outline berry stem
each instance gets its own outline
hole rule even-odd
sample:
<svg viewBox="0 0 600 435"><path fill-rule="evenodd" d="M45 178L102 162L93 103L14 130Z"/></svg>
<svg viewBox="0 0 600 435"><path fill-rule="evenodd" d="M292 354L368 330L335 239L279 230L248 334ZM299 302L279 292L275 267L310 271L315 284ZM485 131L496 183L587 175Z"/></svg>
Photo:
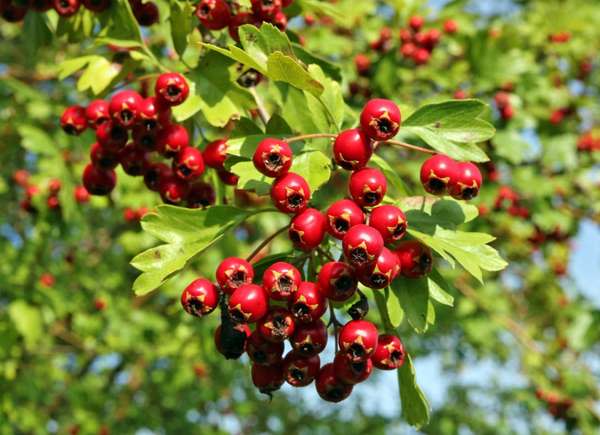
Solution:
<svg viewBox="0 0 600 435"><path fill-rule="evenodd" d="M330 318L328 326L333 325L334 329L335 349L335 353L337 354L339 350L338 345L339 345L338 340L338 330L341 323L337 320L333 306L330 303L329 307L330 311Z"/></svg>
<svg viewBox="0 0 600 435"><path fill-rule="evenodd" d="M274 239L280 234L287 230L289 226L287 225L286 225L275 232L262 241L257 247L246 259L246 261L251 262L251 260L255 257Z"/></svg>
<svg viewBox="0 0 600 435"><path fill-rule="evenodd" d="M312 133L314 134L309 134L301 135L290 137L285 139L287 143L293 143L291 142L301 141L309 139L328 138L329 138L333 139L334 138L338 136L336 134L324 133Z"/></svg>
<svg viewBox="0 0 600 435"><path fill-rule="evenodd" d="M255 101L257 106L258 113L262 121L266 126L268 122L270 118L270 117L266 109L262 100L256 91L256 87L252 87L248 89Z"/></svg>
<svg viewBox="0 0 600 435"><path fill-rule="evenodd" d="M383 141L375 143L375 147L379 145L380 144L388 144L393 146L405 148L429 154L436 154L436 151L430 149L417 146L395 140L386 140L388 141Z"/></svg>

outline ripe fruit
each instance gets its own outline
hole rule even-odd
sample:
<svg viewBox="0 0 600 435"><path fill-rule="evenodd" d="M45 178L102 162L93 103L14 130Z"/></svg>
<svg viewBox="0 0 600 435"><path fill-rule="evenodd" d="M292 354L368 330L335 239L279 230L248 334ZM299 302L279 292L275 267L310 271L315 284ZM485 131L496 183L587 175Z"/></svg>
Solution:
<svg viewBox="0 0 600 435"><path fill-rule="evenodd" d="M223 169L217 171L218 176L219 178L224 184L233 186L237 186L237 183L239 179L239 176L233 173Z"/></svg>
<svg viewBox="0 0 600 435"><path fill-rule="evenodd" d="M273 307L265 317L258 322L257 329L260 333L267 341L276 342L282 342L289 338L293 334L295 327L295 321L291 313L287 309L280 307Z"/></svg>
<svg viewBox="0 0 600 435"><path fill-rule="evenodd" d="M308 208L294 217L291 222L288 233L290 239L296 248L305 251L310 251L320 245L325 235L327 222L325 217L319 210L312 208Z"/></svg>
<svg viewBox="0 0 600 435"><path fill-rule="evenodd" d="M470 162L457 162L457 167L453 178L450 179L448 186L449 193L453 198L461 200L469 200L477 196L482 183L482 177L481 173L476 165Z"/></svg>
<svg viewBox="0 0 600 435"><path fill-rule="evenodd" d="M267 268L264 273L262 279L263 287L271 299L283 301L284 300L288 300L297 290L301 282L301 275L297 268L290 264L285 262L276 262Z"/></svg>
<svg viewBox="0 0 600 435"><path fill-rule="evenodd" d="M384 99L371 99L364 107L361 113L360 120L361 128L372 140L379 141L384 141L392 138L397 134L401 123L401 114L397 105L392 101Z"/></svg>
<svg viewBox="0 0 600 435"><path fill-rule="evenodd" d="M365 320L351 320L340 329L338 338L340 349L345 353L347 358L353 362L359 362L364 361L370 357L374 352L378 342L378 331L374 324Z"/></svg>
<svg viewBox="0 0 600 435"><path fill-rule="evenodd" d="M215 203L216 195L213 187L209 184L202 181L200 181L191 185L188 191L186 198L188 208L207 207Z"/></svg>
<svg viewBox="0 0 600 435"><path fill-rule="evenodd" d="M327 344L327 328L322 320L319 319L314 322L296 325L296 330L290 341L291 344L295 352L302 356L309 357L321 353L325 348Z"/></svg>
<svg viewBox="0 0 600 435"><path fill-rule="evenodd" d="M258 330L255 330L249 337L246 343L246 351L249 357L254 363L264 365L269 365L281 362L284 349L284 342L274 342L266 340Z"/></svg>
<svg viewBox="0 0 600 435"><path fill-rule="evenodd" d="M108 195L114 188L116 184L116 173L111 169L104 169L98 168L91 164L88 164L84 170L82 179L85 187L90 194L95 195Z"/></svg>
<svg viewBox="0 0 600 435"><path fill-rule="evenodd" d="M90 128L95 129L101 124L105 122L110 120L109 108L109 104L104 100L94 100L89 104L85 110L85 116L87 120L88 124Z"/></svg>
<svg viewBox="0 0 600 435"><path fill-rule="evenodd" d="M254 271L250 263L243 259L235 257L230 257L223 260L219 265L216 271L216 279L223 292L230 295L237 289L243 285L252 283L254 276Z"/></svg>
<svg viewBox="0 0 600 435"><path fill-rule="evenodd" d="M158 192L161 181L168 178L172 176L172 172L170 167L163 163L153 163L148 166L144 175L144 182L148 189Z"/></svg>
<svg viewBox="0 0 600 435"><path fill-rule="evenodd" d="M254 284L244 284L232 293L229 302L229 311L232 318L239 323L253 323L264 317L268 310L269 305L268 298L262 287Z"/></svg>
<svg viewBox="0 0 600 435"><path fill-rule="evenodd" d="M292 213L296 214L305 210L311 195L310 189L305 179L301 176L291 172L290 172L275 180L271 188L271 197L274 204L279 210L285 213Z"/></svg>
<svg viewBox="0 0 600 435"><path fill-rule="evenodd" d="M196 7L195 14L203 26L211 30L220 30L227 27L231 19L231 15L229 7L225 0L201 0Z"/></svg>
<svg viewBox="0 0 600 435"><path fill-rule="evenodd" d="M201 176L205 169L201 151L192 147L186 147L179 152L173 163L173 172L180 178L188 181L193 180Z"/></svg>
<svg viewBox="0 0 600 435"><path fill-rule="evenodd" d="M159 124L165 125L169 123L171 118L171 108L160 99L156 97L148 97L143 100L139 108L139 125L149 132L156 130Z"/></svg>
<svg viewBox="0 0 600 435"><path fill-rule="evenodd" d="M418 278L427 275L432 269L433 260L431 251L428 247L417 241L412 240L410 241L401 242L396 249L396 253L400 263L401 273L404 277L411 278Z"/></svg>
<svg viewBox="0 0 600 435"><path fill-rule="evenodd" d="M203 158L206 165L212 168L217 169L222 169L227 156L226 153L227 145L227 141L224 139L220 139L207 144L207 145L203 152Z"/></svg>
<svg viewBox="0 0 600 435"><path fill-rule="evenodd" d="M282 5L282 0L251 0L252 10L255 16L261 19L266 21L270 21L274 18L277 13L281 11Z"/></svg>
<svg viewBox="0 0 600 435"><path fill-rule="evenodd" d="M252 333L249 326L245 324L233 324L229 321L224 328L224 325L219 325L215 331L214 338L215 345L219 353L223 354L228 359L237 359L245 352L248 339Z"/></svg>
<svg viewBox="0 0 600 435"><path fill-rule="evenodd" d="M163 201L168 204L177 204L183 201L186 197L188 189L188 184L186 181L182 180L171 173L160 178L158 185L158 191Z"/></svg>
<svg viewBox="0 0 600 435"><path fill-rule="evenodd" d="M78 135L82 133L87 127L86 109L81 106L75 105L76 106L71 106L65 109L60 119L61 126L65 133L72 135Z"/></svg>
<svg viewBox="0 0 600 435"><path fill-rule="evenodd" d="M406 217L402 211L398 207L390 205L383 205L372 209L368 225L378 230L384 239L384 243L392 243L398 241L405 235L407 227Z"/></svg>
<svg viewBox="0 0 600 435"><path fill-rule="evenodd" d="M138 118L139 110L143 100L139 93L131 90L122 90L113 95L109 103L109 112L114 122L125 128L132 128Z"/></svg>
<svg viewBox="0 0 600 435"><path fill-rule="evenodd" d="M388 286L397 276L400 271L400 265L398 257L395 253L384 247L374 264L370 265L365 268L358 271L358 276L361 283L370 288L375 289L382 289Z"/></svg>
<svg viewBox="0 0 600 435"><path fill-rule="evenodd" d="M81 0L53 0L53 6L56 11L60 16L65 17L69 17L75 14L79 9L81 5Z"/></svg>
<svg viewBox="0 0 600 435"><path fill-rule="evenodd" d="M387 182L383 173L377 169L369 168L364 168L352 173L349 183L349 192L353 199L359 206L368 207L373 207L379 204L383 199L387 191Z"/></svg>
<svg viewBox="0 0 600 435"><path fill-rule="evenodd" d="M358 205L354 202L348 199L344 199L335 202L329 207L326 214L327 218L328 232L334 237L338 239L343 239L349 229L354 226L359 224L363 224L365 220L364 214Z"/></svg>
<svg viewBox="0 0 600 435"><path fill-rule="evenodd" d="M189 146L189 135L187 130L183 125L175 124L170 124L163 127L157 134L157 151L168 158L174 157L184 149Z"/></svg>
<svg viewBox="0 0 600 435"><path fill-rule="evenodd" d="M329 363L322 367L316 379L316 388L319 395L323 400L336 403L346 399L351 393L353 388L352 385L345 384L336 376L336 372L333 363Z"/></svg>
<svg viewBox="0 0 600 435"><path fill-rule="evenodd" d="M154 2L150 2L142 3L141 0L137 0L133 5L133 12L137 22L142 26L151 26L159 21L159 10L157 6Z"/></svg>
<svg viewBox="0 0 600 435"><path fill-rule="evenodd" d="M379 231L362 223L351 228L347 233L342 242L344 254L349 263L356 267L364 267L376 261L384 246L384 241Z"/></svg>
<svg viewBox="0 0 600 435"><path fill-rule="evenodd" d="M82 0L82 3L86 9L98 13L103 11L107 9L110 5L111 1L109 0Z"/></svg>
<svg viewBox="0 0 600 435"><path fill-rule="evenodd" d="M278 177L287 173L292 163L292 151L286 141L268 138L263 140L259 143L253 156L253 163L257 170L266 176L271 177Z"/></svg>
<svg viewBox="0 0 600 435"><path fill-rule="evenodd" d="M148 158L148 154L145 149L141 148L131 142L119 151L119 161L125 173L132 176L140 176L144 174L149 163Z"/></svg>
<svg viewBox="0 0 600 435"><path fill-rule="evenodd" d="M429 60L431 54L427 49L423 48L417 48L413 54L412 58L416 65L421 65L426 64Z"/></svg>
<svg viewBox="0 0 600 435"><path fill-rule="evenodd" d="M458 25L454 20L450 19L447 19L443 24L444 32L448 34L453 34L457 32L458 30Z"/></svg>
<svg viewBox="0 0 600 435"><path fill-rule="evenodd" d="M372 359L367 359L363 361L353 362L348 358L346 354L339 352L335 357L333 362L335 374L339 380L348 385L353 385L365 381L371 374L373 367Z"/></svg>
<svg viewBox="0 0 600 435"><path fill-rule="evenodd" d="M253 383L259 390L262 394L269 394L280 389L284 382L284 374L282 364L276 364L268 366L253 364L251 374Z"/></svg>
<svg viewBox="0 0 600 435"><path fill-rule="evenodd" d="M320 365L320 359L318 355L316 355L309 357L304 357L301 355L292 351L287 354L283 361L284 373L284 377L289 384L295 387L300 387L310 385L319 373Z"/></svg>
<svg viewBox="0 0 600 435"><path fill-rule="evenodd" d="M212 283L206 279L200 278L195 280L186 287L182 293L181 298L181 304L187 313L199 317L206 315L214 311L218 304L219 300L219 295L218 291Z"/></svg>
<svg viewBox="0 0 600 435"><path fill-rule="evenodd" d="M409 25L411 29L417 32L421 29L424 23L424 18L420 16L415 15L415 16L410 17L409 21Z"/></svg>
<svg viewBox="0 0 600 435"><path fill-rule="evenodd" d="M356 69L359 76L367 76L369 73L371 66L371 62L369 58L365 55L363 54L357 54L354 60Z"/></svg>
<svg viewBox="0 0 600 435"><path fill-rule="evenodd" d="M332 261L323 265L319 273L318 278L319 289L324 296L333 301L339 302L344 301L353 296L357 289L358 282L355 276L352 267L345 263L341 262Z"/></svg>
<svg viewBox="0 0 600 435"><path fill-rule="evenodd" d="M373 153L373 148L371 144L371 140L367 136L362 129L355 128L343 131L336 138L333 145L333 154L335 162L343 168L349 170L354 170L362 168L367 164Z"/></svg>
<svg viewBox="0 0 600 435"><path fill-rule="evenodd" d="M320 291L316 284L308 281L303 281L299 286L297 291L293 293L289 300L289 308L293 315L299 322L306 323L318 320L325 313L327 306L327 301Z"/></svg>
<svg viewBox="0 0 600 435"><path fill-rule="evenodd" d="M383 334L378 337L378 344L371 358L371 360L376 367L383 370L391 370L400 368L403 364L405 359L405 354L404 347L400 339L394 335Z"/></svg>
<svg viewBox="0 0 600 435"><path fill-rule="evenodd" d="M125 128L111 121L105 121L96 128L96 140L100 145L108 150L117 151L126 145L128 138L128 133Z"/></svg>
<svg viewBox="0 0 600 435"><path fill-rule="evenodd" d="M172 72L170 73L164 73L159 76L155 84L155 94L159 105L163 105L169 107L180 105L186 100L189 94L189 87L185 78L181 74Z"/></svg>
<svg viewBox="0 0 600 435"><path fill-rule="evenodd" d="M425 190L430 193L436 195L442 195L447 191L450 180L457 178L458 163L448 156L440 154L436 154L425 161L421 167L420 174L420 179Z"/></svg>
<svg viewBox="0 0 600 435"><path fill-rule="evenodd" d="M84 186L76 186L74 190L74 197L76 201L76 202L81 203L79 204L88 202L90 198L90 194Z"/></svg>

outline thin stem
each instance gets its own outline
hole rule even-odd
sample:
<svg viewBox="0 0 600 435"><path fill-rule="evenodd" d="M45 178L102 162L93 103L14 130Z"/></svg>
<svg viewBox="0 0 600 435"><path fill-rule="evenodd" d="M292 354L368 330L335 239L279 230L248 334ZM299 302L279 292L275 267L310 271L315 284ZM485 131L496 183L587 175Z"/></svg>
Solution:
<svg viewBox="0 0 600 435"><path fill-rule="evenodd" d="M256 103L259 115L262 121L266 126L270 117L266 109L262 100L256 91L256 87L251 87L250 86L249 91L253 97Z"/></svg>
<svg viewBox="0 0 600 435"><path fill-rule="evenodd" d="M257 255L274 239L280 234L284 232L284 231L288 229L288 225L286 225L275 232L262 241L259 245L246 259L249 263Z"/></svg>
<svg viewBox="0 0 600 435"><path fill-rule="evenodd" d="M374 145L376 146L380 144L388 144L394 146L405 148L425 153L430 154L434 154L437 152L435 151L430 149L417 146L402 142L395 140L389 140L385 141L378 142Z"/></svg>
<svg viewBox="0 0 600 435"><path fill-rule="evenodd" d="M335 347L335 353L337 354L339 350L338 335L338 329L341 324L337 319L335 313L333 306L330 303L329 307L330 311L330 319L328 325L328 326L333 325L334 329Z"/></svg>
<svg viewBox="0 0 600 435"><path fill-rule="evenodd" d="M324 133L312 133L314 134L309 134L301 135L290 137L285 139L287 143L293 143L291 142L301 141L309 139L328 138L334 138L338 136L336 134Z"/></svg>

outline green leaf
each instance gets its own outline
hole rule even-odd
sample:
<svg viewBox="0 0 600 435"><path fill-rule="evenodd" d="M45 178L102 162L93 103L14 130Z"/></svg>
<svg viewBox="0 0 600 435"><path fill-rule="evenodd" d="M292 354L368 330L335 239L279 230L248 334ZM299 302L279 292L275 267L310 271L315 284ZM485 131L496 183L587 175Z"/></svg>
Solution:
<svg viewBox="0 0 600 435"><path fill-rule="evenodd" d="M393 292L398 298L409 323L417 333L424 333L427 329L427 323L429 292L426 278L414 279L399 277L392 282L391 288Z"/></svg>
<svg viewBox="0 0 600 435"><path fill-rule="evenodd" d="M194 9L190 3L172 2L171 7L169 20L171 31L171 36L175 50L181 57L186 50L188 43L188 35L192 33L193 27L192 15Z"/></svg>
<svg viewBox="0 0 600 435"><path fill-rule="evenodd" d="M293 58L280 52L275 52L268 57L267 64L267 76L274 81L281 81L290 84L299 89L307 91L316 96L322 95L324 89L323 85L313 78L310 73Z"/></svg>
<svg viewBox="0 0 600 435"><path fill-rule="evenodd" d="M451 287L442 276L437 269L433 269L428 276L428 282L429 294L430 298L444 305L453 306L454 302L454 297L450 294Z"/></svg>
<svg viewBox="0 0 600 435"><path fill-rule="evenodd" d="M464 201L458 201L449 197L441 198L426 196L403 197L397 204L405 213L410 226L411 227L424 232L430 232L434 231L435 226L438 225L444 228L454 229L459 225L474 220L478 215L478 211L477 207Z"/></svg>
<svg viewBox="0 0 600 435"><path fill-rule="evenodd" d="M8 309L8 313L15 326L15 328L24 338L26 346L28 350L35 350L37 346L36 346L43 334L43 325L40 310L36 307L29 305L24 301L20 300L16 300L9 305Z"/></svg>
<svg viewBox="0 0 600 435"><path fill-rule="evenodd" d="M424 426L429 422L430 414L430 406L424 394L417 384L415 377L415 371L411 356L407 352L403 366L398 371L398 378L402 408L402 416L409 424L417 428Z"/></svg>
<svg viewBox="0 0 600 435"><path fill-rule="evenodd" d="M388 296L386 305L389 319L393 328L398 328L402 322L404 318L404 312L401 306L400 301L396 293L392 292L387 292Z"/></svg>
<svg viewBox="0 0 600 435"><path fill-rule="evenodd" d="M316 192L319 188L329 180L331 175L331 160L323 153L319 151L309 151L295 157L291 168L292 171L301 175L305 178L310 187L312 193Z"/></svg>
<svg viewBox="0 0 600 435"><path fill-rule="evenodd" d="M402 196L407 195L407 191L405 186L397 171L394 170L387 161L378 155L377 154L373 154L370 160L370 163L377 167L384 173L389 184L395 189L397 194L402 195Z"/></svg>
<svg viewBox="0 0 600 435"><path fill-rule="evenodd" d="M496 154L511 163L517 165L523 162L528 152L531 151L531 146L516 130L502 130L497 133L494 138L494 150Z"/></svg>
<svg viewBox="0 0 600 435"><path fill-rule="evenodd" d="M113 0L110 9L110 13L106 15L108 19L99 35L98 42L104 44L112 44L121 47L138 47L143 45L143 42L139 26L132 11L128 0Z"/></svg>
<svg viewBox="0 0 600 435"><path fill-rule="evenodd" d="M194 210L164 205L159 206L156 213L147 214L142 221L142 227L145 231L166 243L145 251L138 255L131 261L131 265L143 272L134 282L133 289L137 295L143 295L159 287L171 276L183 268L191 258L208 248L216 242L229 230L238 225L254 212L243 210L229 206L216 206L201 210Z"/></svg>
<svg viewBox="0 0 600 435"><path fill-rule="evenodd" d="M67 77L73 74L79 70L83 68L90 62L98 57L94 55L88 55L66 60L59 65L59 74L58 76L59 80L63 80Z"/></svg>
<svg viewBox="0 0 600 435"><path fill-rule="evenodd" d="M342 82L343 79L340 67L326 59L308 51L299 44L293 43L292 45L295 56L305 64L310 66L311 64L317 65L321 68L325 75L336 82Z"/></svg>
<svg viewBox="0 0 600 435"><path fill-rule="evenodd" d="M252 161L241 161L243 162L238 162L232 165L229 170L239 176L237 188L241 189L254 191L259 195L264 195L269 193L271 188L272 180L261 173L256 169Z"/></svg>
<svg viewBox="0 0 600 435"><path fill-rule="evenodd" d="M33 126L24 124L16 127L22 139L21 143L24 148L30 151L51 156L58 155L58 149L55 145L51 137L43 130Z"/></svg>
<svg viewBox="0 0 600 435"><path fill-rule="evenodd" d="M120 72L120 68L102 57L99 56L89 62L88 66L79 79L77 83L77 88L80 92L91 89L94 94L97 95L101 93L109 86L112 81Z"/></svg>

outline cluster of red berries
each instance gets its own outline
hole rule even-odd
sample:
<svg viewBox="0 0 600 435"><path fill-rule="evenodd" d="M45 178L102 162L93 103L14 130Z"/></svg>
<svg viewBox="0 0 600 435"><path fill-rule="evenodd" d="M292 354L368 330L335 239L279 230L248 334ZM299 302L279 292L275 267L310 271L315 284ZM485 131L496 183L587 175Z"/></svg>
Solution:
<svg viewBox="0 0 600 435"><path fill-rule="evenodd" d="M510 98L510 94L503 91L495 93L494 100L497 108L499 112L502 119L507 121L513 118L515 114L514 108L511 103Z"/></svg>
<svg viewBox="0 0 600 435"><path fill-rule="evenodd" d="M437 154L425 160L421 168L420 178L425 190L429 193L436 195L450 194L453 198L460 200L469 200L477 196L482 184L482 176L480 171L476 165L471 162L458 162L445 155Z"/></svg>
<svg viewBox="0 0 600 435"><path fill-rule="evenodd" d="M589 152L600 151L600 135L596 135L592 130L581 135L578 140L577 145L577 150L581 152Z"/></svg>
<svg viewBox="0 0 600 435"><path fill-rule="evenodd" d="M133 90L118 91L109 101L94 100L85 108L81 106L72 106L66 109L61 118L61 125L68 134L79 135L88 127L95 130L97 141L91 146L90 153L91 163L87 165L83 173L83 184L92 195L107 195L114 189L117 180L114 168L120 163L125 173L134 176L143 176L145 184L150 190L159 192L164 202L178 205L186 201L189 208L204 205L208 194L215 195L210 186L198 180L205 170L202 152L190 145L190 138L187 129L171 120L171 107L181 104L188 98L189 88L184 77L177 73L160 74L156 82L154 97L143 98ZM172 160L171 166L157 160L158 156Z"/></svg>
<svg viewBox="0 0 600 435"><path fill-rule="evenodd" d="M548 392L537 388L536 393L536 397L547 404L548 410L553 417L558 420L567 420L569 411L573 405L573 401L571 399L562 397L556 393L552 392Z"/></svg>
<svg viewBox="0 0 600 435"><path fill-rule="evenodd" d="M517 217L521 217L525 219L529 218L530 214L529 210L523 203L521 196L509 186L504 185L500 187L496 196L494 204L494 210L506 210L511 215Z"/></svg>
<svg viewBox="0 0 600 435"><path fill-rule="evenodd" d="M6 21L13 22L17 22L22 21L30 10L38 12L46 12L53 8L61 17L70 17L77 13L82 5L87 9L93 12L99 13L107 9L111 5L111 0L0 0L0 14Z"/></svg>
<svg viewBox="0 0 600 435"><path fill-rule="evenodd" d="M125 221L129 223L138 222L147 214L149 210L145 207L141 207L136 209L128 207L123 210L123 217Z"/></svg>
<svg viewBox="0 0 600 435"><path fill-rule="evenodd" d="M428 63L434 49L439 42L442 34L438 29L431 29L427 31L421 31L425 21L421 16L414 16L409 19L408 27L401 29L399 34L401 43L400 52L403 57L408 59L412 59L415 65L423 65Z"/></svg>
<svg viewBox="0 0 600 435"><path fill-rule="evenodd" d="M550 115L549 120L553 125L557 125L561 123L565 118L566 117L571 115L575 113L575 109L572 107L561 107L563 108L558 108L552 111Z"/></svg>
<svg viewBox="0 0 600 435"><path fill-rule="evenodd" d="M211 30L221 30L227 28L231 37L237 41L239 38L238 28L245 24L253 24L259 27L262 22L270 22L282 31L286 30L288 19L282 8L290 6L294 0L251 0L251 10L245 10L236 2L229 2L225 0L202 0L196 5L195 14L204 28Z"/></svg>

